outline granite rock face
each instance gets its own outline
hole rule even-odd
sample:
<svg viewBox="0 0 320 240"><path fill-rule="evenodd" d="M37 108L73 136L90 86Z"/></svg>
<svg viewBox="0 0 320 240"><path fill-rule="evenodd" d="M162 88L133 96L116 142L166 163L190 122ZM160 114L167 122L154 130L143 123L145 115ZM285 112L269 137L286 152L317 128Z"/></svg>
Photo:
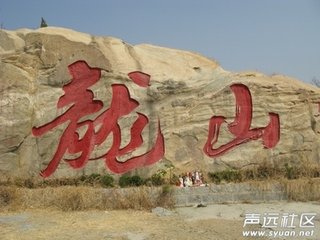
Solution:
<svg viewBox="0 0 320 240"><path fill-rule="evenodd" d="M0 172L3 177L30 177L35 176L48 167L60 145L69 147L48 176L57 177L75 176L83 174L109 172L110 168L105 164L106 158L117 156L117 165L130 160L131 170L141 174L147 175L173 163L177 172L197 170L215 171L227 168L241 168L267 161L273 164L282 164L288 161L295 163L302 161L320 162L320 89L291 78L279 75L269 76L254 72L234 73L225 71L214 61L194 53L148 45L140 45L132 46L118 39L107 37L98 37L61 28L48 27L35 30L0 31ZM96 69L101 73L94 83L82 89L84 93L93 94L91 99L98 109L93 112L89 102L76 112L78 116L78 123L68 119L37 135L33 129L48 125L66 114L73 106L75 102L85 102L87 95L81 96L79 88L66 90L71 84L73 79L82 78L84 85L91 76L89 72L82 75L80 69L70 70L71 65L80 62L87 65L89 69ZM136 106L119 116L116 109L126 110L126 101L115 102L116 97L127 90L129 94L128 100ZM97 144L99 137L86 136L93 121L92 135L99 135L99 131L108 132L101 143ZM146 155L139 166L135 164L136 158L158 147L154 154ZM87 159L81 164L67 160L80 158L85 154L86 148L89 152ZM62 96L66 96L68 91L75 99L58 104ZM83 147L78 151L72 144L83 139L87 140ZM76 124L76 131L63 138L67 135L66 131L72 124ZM139 117L148 121L145 125L134 125ZM97 123L100 116L109 110L104 122ZM132 143L138 143L130 151L126 151L126 147ZM133 80L128 73L136 72L139 76ZM159 136L163 136L163 151L161 151ZM155 163L143 164L153 157ZM133 135L133 130L141 134L141 143L139 134ZM87 125L79 122L92 121ZM118 153L112 156L111 149ZM122 141L116 146L117 139Z"/></svg>

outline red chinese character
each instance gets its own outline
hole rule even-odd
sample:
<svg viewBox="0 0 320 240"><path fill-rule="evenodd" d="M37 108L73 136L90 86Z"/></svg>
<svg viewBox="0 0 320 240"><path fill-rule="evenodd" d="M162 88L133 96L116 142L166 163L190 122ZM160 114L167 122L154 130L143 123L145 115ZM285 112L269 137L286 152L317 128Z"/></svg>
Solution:
<svg viewBox="0 0 320 240"><path fill-rule="evenodd" d="M249 90L245 85L241 84L234 84L230 87L236 98L236 115L234 121L228 124L228 129L234 137L234 139L227 143L217 148L213 148L213 145L217 143L219 135L221 125L226 122L225 117L221 116L213 116L210 120L209 125L209 129L207 141L204 147L204 152L210 157L217 157L222 155L226 152L239 145L252 140L262 139L263 144L265 148L271 148L275 146L278 142L280 137L280 123L278 114L273 113L269 113L270 122L266 127L250 129L251 125L252 117L252 99L251 94Z"/></svg>
<svg viewBox="0 0 320 240"><path fill-rule="evenodd" d="M131 152L142 145L143 141L141 134L144 128L149 122L147 117L141 113L137 113L138 117L131 129L131 139L127 146L120 148L121 140L121 130L118 121L120 118L132 112L139 104L136 100L132 99L126 86L122 84L116 84L112 85L112 99L110 107L93 120L87 120L81 121L81 118L91 114L99 112L103 107L103 103L98 100L93 100L94 95L88 88L94 84L100 79L101 73L101 69L89 67L85 61L78 61L68 66L72 78L71 82L63 87L65 93L59 100L57 106L59 108L70 105L69 109L64 113L52 121L42 126L33 128L32 131L35 136L40 136L59 125L68 121L69 123L62 135L56 151L52 159L46 168L41 173L42 177L47 177L54 173L63 157L67 153L73 154L80 153L80 156L74 159L64 159L72 168L82 168L90 160L95 160L99 158L89 159L95 146L101 145L112 132L113 144L107 153L100 157L105 159L106 164L114 173L123 173L139 167L150 165L160 160L164 154L164 138L161 132L159 120L158 123L158 134L153 148L146 153L142 155L134 157L123 162L118 161L118 158ZM141 72L133 72L128 74L130 79L140 86L145 87L149 86L150 76ZM76 130L84 126L88 126L84 135L81 139ZM95 128L101 124L101 127L96 132Z"/></svg>

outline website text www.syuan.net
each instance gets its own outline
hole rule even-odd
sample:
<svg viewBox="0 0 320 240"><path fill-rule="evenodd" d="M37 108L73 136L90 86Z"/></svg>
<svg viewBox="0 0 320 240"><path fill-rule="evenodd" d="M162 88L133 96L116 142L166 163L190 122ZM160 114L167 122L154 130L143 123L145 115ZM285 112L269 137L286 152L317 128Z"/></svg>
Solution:
<svg viewBox="0 0 320 240"><path fill-rule="evenodd" d="M291 213L262 213L264 214L256 213L249 213L245 215L243 227L244 228L242 233L243 237L251 237L286 238L290 239L295 238L303 238L315 237L315 223L316 213L303 213L299 214ZM258 228L257 230L253 230L252 228Z"/></svg>
<svg viewBox="0 0 320 240"><path fill-rule="evenodd" d="M294 237L313 237L314 235L314 230L309 231L301 230L277 230L261 231L250 230L252 231L242 231L243 237L268 237L272 238L283 237L287 237L290 239Z"/></svg>

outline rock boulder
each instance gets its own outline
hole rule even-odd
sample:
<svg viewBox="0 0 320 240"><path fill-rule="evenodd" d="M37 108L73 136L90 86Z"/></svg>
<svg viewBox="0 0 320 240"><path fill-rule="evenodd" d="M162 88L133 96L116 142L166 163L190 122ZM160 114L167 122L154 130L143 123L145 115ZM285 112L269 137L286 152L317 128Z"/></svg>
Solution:
<svg viewBox="0 0 320 240"><path fill-rule="evenodd" d="M36 30L22 29L14 31L0 30L0 172L3 177L34 177L51 166L45 177L68 177L94 173L135 171L137 173L147 175L170 165L174 166L176 172L196 170L213 171L229 168L238 169L268 161L272 164L297 163L301 161L309 161L320 164L320 89L291 78L280 75L268 76L255 72L234 73L223 70L216 62L194 53L144 44L133 46L113 37L98 37L61 28L48 27ZM40 134L34 129L47 128ZM56 156L56 163L51 162Z"/></svg>

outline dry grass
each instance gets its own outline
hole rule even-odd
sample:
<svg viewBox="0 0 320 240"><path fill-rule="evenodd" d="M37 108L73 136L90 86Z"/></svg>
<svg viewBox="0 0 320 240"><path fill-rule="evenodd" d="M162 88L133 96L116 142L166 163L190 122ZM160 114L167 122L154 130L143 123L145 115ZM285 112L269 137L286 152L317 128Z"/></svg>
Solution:
<svg viewBox="0 0 320 240"><path fill-rule="evenodd" d="M16 201L17 197L16 188L10 187L0 187L0 208L8 207L9 206L14 202Z"/></svg>
<svg viewBox="0 0 320 240"><path fill-rule="evenodd" d="M38 209L57 209L65 211L70 211L94 209L104 210L105 209L131 209L140 210L144 209L148 210L158 206L169 208L173 208L175 203L174 194L170 186L166 185L159 187L150 187L144 186L128 188L102 188L99 181L91 176L85 178L59 179L45 180L37 178L33 179L11 179L0 183L0 210L20 210L33 208ZM212 180L214 183L227 182L249 182L257 186L261 189L270 190L276 183L279 189L287 194L289 200L298 201L320 201L320 165L304 161L302 161L298 164L294 164L286 163L281 166L278 164L274 166L268 163L264 163L249 169L233 170L227 170L223 172L212 174Z"/></svg>
<svg viewBox="0 0 320 240"><path fill-rule="evenodd" d="M281 178L281 179L266 181L251 181L250 184L264 191L269 191L276 186L279 190L284 192L287 196L288 200L297 201L320 201L320 178L307 178L291 179Z"/></svg>
<svg viewBox="0 0 320 240"><path fill-rule="evenodd" d="M100 180L101 176L97 177L96 177L92 174L93 175L86 176L74 177L66 178L48 179L44 179L40 176L26 179L22 178L13 178L1 179L0 184L0 185L5 186L14 186L26 188L39 188L50 187L71 186L89 186L102 187Z"/></svg>
<svg viewBox="0 0 320 240"><path fill-rule="evenodd" d="M159 206L168 208L172 208L174 203L173 195L171 191L168 193L161 188L144 187L123 189L115 188L108 189L80 186L82 187L69 186L37 188L37 189L20 188L13 186L2 186L0 189L0 209L13 210L20 210L33 208L40 209L56 209L66 211L73 211L95 209L103 210L106 209L137 209L135 210L150 209Z"/></svg>
<svg viewBox="0 0 320 240"><path fill-rule="evenodd" d="M304 160L303 160L298 163L293 164L289 162L274 165L269 162L262 162L261 164L252 166L242 169L237 170L231 169L227 169L223 171L217 172L209 172L208 176L211 182L218 184L222 182L235 182L258 181L269 181L274 180L278 181L284 178L289 180L293 179L310 178L320 178L320 164Z"/></svg>
<svg viewBox="0 0 320 240"><path fill-rule="evenodd" d="M114 209L124 209L149 210L155 207L159 206L167 208L173 208L175 203L174 193L171 186L166 185L162 187L146 187L146 186L131 188L108 188L108 189L84 186L68 186L52 187L36 188L32 189L23 187L9 186L0 186L0 210L8 210L43 209L53 209L65 211L77 211L95 209L99 210ZM288 200L297 201L320 201L320 178L303 178L290 180L285 178L276 180L260 181L250 181L250 183L262 190L270 191L277 184L277 188L286 193Z"/></svg>
<svg viewBox="0 0 320 240"><path fill-rule="evenodd" d="M304 178L302 179L290 180L284 179L283 178L282 183L289 200L298 201L320 201L320 178Z"/></svg>
<svg viewBox="0 0 320 240"><path fill-rule="evenodd" d="M253 181L247 182L263 191L268 191L272 190L276 185L276 188L285 193L289 201L299 201L303 202L310 201L320 201L320 178L304 178L294 179L280 178L282 179L263 181Z"/></svg>

